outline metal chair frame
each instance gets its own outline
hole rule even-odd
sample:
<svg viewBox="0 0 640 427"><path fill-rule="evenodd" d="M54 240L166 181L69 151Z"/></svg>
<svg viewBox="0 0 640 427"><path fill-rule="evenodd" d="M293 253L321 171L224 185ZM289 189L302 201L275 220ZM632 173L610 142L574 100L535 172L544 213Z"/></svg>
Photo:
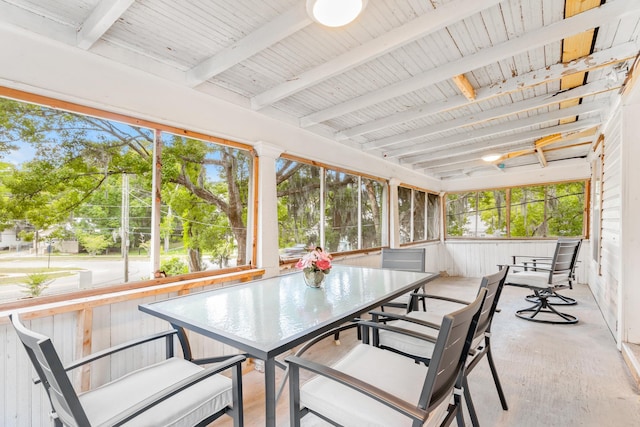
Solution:
<svg viewBox="0 0 640 427"><path fill-rule="evenodd" d="M552 298L558 298L557 290L571 288L575 279L575 267L577 262L582 239L563 238L558 240L553 257L549 263L543 267L539 264L534 267L532 262L511 266L512 269L519 268L523 273L530 272L548 273L546 282L541 281L539 285L528 283L518 283L518 273L512 274L507 277L507 285L522 287L532 290L534 294L527 299L531 302L535 302L532 306L516 311L516 316L523 319L540 323L561 324L574 324L578 322L578 318L573 315L561 312L554 307L554 305L574 305L570 301L562 303L553 303L548 300ZM541 313L553 314L562 320L556 320L536 317ZM554 281L555 275L566 275L567 279L560 282Z"/></svg>
<svg viewBox="0 0 640 427"><path fill-rule="evenodd" d="M383 248L381 254L381 268L386 269L390 269L420 272L424 272L426 268L426 248ZM388 307L403 308L409 311L414 308L413 304L402 302L397 299L384 304L381 308ZM421 299L423 310L426 310L426 303ZM409 294L409 302L416 302ZM423 286L422 292L425 291Z"/></svg>
<svg viewBox="0 0 640 427"><path fill-rule="evenodd" d="M302 357L306 351L323 339L334 334L336 330L329 331L306 344L296 354L285 359L290 365L290 421L292 426L296 427L300 426L301 418L309 413L313 413L334 425L340 425L331 418L332 413L322 413L313 408L302 407L301 396L300 371L305 370L316 374L327 380L344 385L370 398L372 402L391 408L412 420L412 426L417 427L429 422L430 413L453 394L453 399L448 401L447 414L441 426L450 425L455 417L461 427L465 425L460 407L464 384L464 368L486 295L486 290L482 290L474 302L452 313L445 315L437 338L419 334L384 324L370 321L362 321L340 327L340 331L354 327L363 328L363 342L360 346L367 346L370 329L384 329L397 333L404 334L435 343L432 361L426 373L421 392L414 402L402 400L388 391L370 384L350 374ZM395 362L401 364L414 364L413 359L401 357ZM373 354L387 350L376 349ZM360 411L355 406L352 411ZM336 400L342 398L335 395Z"/></svg>
<svg viewBox="0 0 640 427"><path fill-rule="evenodd" d="M225 414L232 416L234 427L242 427L243 421L241 363L247 358L243 355L227 356L220 358L192 359L187 337L182 328L159 333L124 343L95 353L64 366L50 338L28 329L20 322L18 314L14 313L9 316L13 326L17 333L39 378L33 380L35 384L41 383L45 390L52 408L51 415L56 427L66 425L91 426L89 418L66 372L111 355L153 341L165 339L166 359L174 357L173 337L178 336L185 358L191 363L198 364L219 363L189 376L139 402L133 400L129 409L109 419L105 424L113 427L122 425L134 419L167 399L208 378L227 370L231 370L233 404L205 417L196 425L205 426ZM109 387L108 383L101 387Z"/></svg>
<svg viewBox="0 0 640 427"><path fill-rule="evenodd" d="M499 378L491 350L491 326L494 315L498 310L497 306L504 286L509 267L503 267L499 272L483 277L477 294L486 290L487 294L479 319L474 339L475 342L479 336L484 338L475 348L471 348L464 374L464 396L473 426L476 427L480 425L468 385L467 377L482 359L486 356L503 410L508 410L508 405ZM399 324L403 321L423 326L426 328L438 330L441 326L411 316L395 315L384 312L371 312L373 322L383 322L391 325ZM378 334L374 330L373 339L373 345L402 354L424 364L429 365L431 358L402 352L392 347L382 345ZM425 295L415 295L415 298L434 299L465 305L470 302L439 295L423 294Z"/></svg>

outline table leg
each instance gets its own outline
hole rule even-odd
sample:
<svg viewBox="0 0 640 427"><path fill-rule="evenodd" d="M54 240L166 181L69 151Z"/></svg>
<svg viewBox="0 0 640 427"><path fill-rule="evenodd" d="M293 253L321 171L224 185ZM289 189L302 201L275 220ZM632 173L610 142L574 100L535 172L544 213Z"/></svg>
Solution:
<svg viewBox="0 0 640 427"><path fill-rule="evenodd" d="M276 388L275 367L276 369L275 359L265 360L264 374L265 388L265 408L266 418L265 427L276 427Z"/></svg>

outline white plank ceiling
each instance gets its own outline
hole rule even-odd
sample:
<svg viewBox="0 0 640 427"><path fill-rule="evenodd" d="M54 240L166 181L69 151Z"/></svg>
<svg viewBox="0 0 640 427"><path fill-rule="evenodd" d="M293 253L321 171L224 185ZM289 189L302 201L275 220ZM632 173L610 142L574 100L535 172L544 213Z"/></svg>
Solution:
<svg viewBox="0 0 640 427"><path fill-rule="evenodd" d="M514 168L536 164L542 168L551 163L587 157L639 51L640 0L609 0L577 14L566 12L589 0L513 0L371 0L358 20L344 28L330 29L313 22L306 14L305 0L0 0L0 24L16 26L184 85L212 96L219 96L268 115L440 179L499 173ZM593 34L586 43L587 51L568 58L569 39L590 30ZM469 97L455 82L456 76L463 76L473 92ZM586 71L578 85L565 85L567 76ZM481 160L482 155L497 152L502 158L490 164Z"/></svg>

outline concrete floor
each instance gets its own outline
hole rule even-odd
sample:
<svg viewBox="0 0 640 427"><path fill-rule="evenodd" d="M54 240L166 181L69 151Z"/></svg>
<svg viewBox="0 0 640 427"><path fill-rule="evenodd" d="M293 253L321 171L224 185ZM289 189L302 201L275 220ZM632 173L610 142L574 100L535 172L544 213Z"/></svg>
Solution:
<svg viewBox="0 0 640 427"><path fill-rule="evenodd" d="M509 406L508 412L502 410L486 360L481 362L469 376L469 385L481 425L493 427L570 427L577 426L600 427L640 427L640 394L637 386L622 358L587 286L578 285L564 293L578 300L578 305L563 308L580 319L576 325L556 325L531 322L514 317L515 310L529 306L525 299L526 289L506 286L499 305L501 312L494 317L492 340L493 353ZM244 375L245 426L264 426L262 374L252 371ZM479 279L457 278L438 278L430 284L428 291L470 300L477 291ZM330 360L339 357L355 341L355 337L342 335L340 347L329 342L312 355L315 359ZM278 405L278 427L288 427L288 397L285 392ZM211 425L216 426L231 425L223 419ZM320 424L312 422L302 425L315 426ZM471 422L465 413L467 425Z"/></svg>

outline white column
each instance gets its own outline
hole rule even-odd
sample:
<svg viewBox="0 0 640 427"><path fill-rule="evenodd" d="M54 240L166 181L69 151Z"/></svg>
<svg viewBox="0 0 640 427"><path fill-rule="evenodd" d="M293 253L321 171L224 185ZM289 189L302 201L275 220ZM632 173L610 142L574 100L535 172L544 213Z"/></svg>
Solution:
<svg viewBox="0 0 640 427"><path fill-rule="evenodd" d="M638 121L640 117L640 103L623 106L621 157L621 220L620 265L621 270L619 322L622 326L620 329L622 341L640 344L640 310L636 309L640 306L640 284L637 279L640 275L640 263L638 263L638 254L640 254L640 194L640 168L637 163L640 158L640 142Z"/></svg>
<svg viewBox="0 0 640 427"><path fill-rule="evenodd" d="M400 184L400 180L396 178L391 178L389 181L390 221L389 228L390 233L389 244L390 248L396 248L400 247L399 217L398 204L398 185Z"/></svg>
<svg viewBox="0 0 640 427"><path fill-rule="evenodd" d="M254 147L259 159L258 177L257 226L257 253L256 266L266 270L265 277L270 277L279 274L279 262L277 202L276 173L276 162L283 150L276 146L265 142L258 142Z"/></svg>

